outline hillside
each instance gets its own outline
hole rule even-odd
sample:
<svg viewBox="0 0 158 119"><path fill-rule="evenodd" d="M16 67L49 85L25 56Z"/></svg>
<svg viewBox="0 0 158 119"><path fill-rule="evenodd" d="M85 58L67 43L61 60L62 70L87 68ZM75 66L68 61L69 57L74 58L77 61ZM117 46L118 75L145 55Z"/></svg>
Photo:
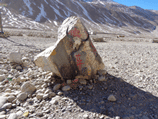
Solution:
<svg viewBox="0 0 158 119"><path fill-rule="evenodd" d="M15 14L27 17L37 22L49 25L52 28L57 28L64 19L68 17L73 15L81 17L83 21L89 30L90 31L102 31L107 33L111 32L115 32L119 33L121 31L124 33L135 33L135 34L144 32L151 32L156 29L157 23L158 25L158 15L157 11L147 10L141 8L136 6L128 7L124 5L108 0L65 0L67 1L59 0L37 0L39 1L33 0L18 0L14 1L10 0L1 0L2 3L6 3L8 7L4 9L10 10L10 17L12 15L11 14ZM4 25L7 19L3 19Z"/></svg>

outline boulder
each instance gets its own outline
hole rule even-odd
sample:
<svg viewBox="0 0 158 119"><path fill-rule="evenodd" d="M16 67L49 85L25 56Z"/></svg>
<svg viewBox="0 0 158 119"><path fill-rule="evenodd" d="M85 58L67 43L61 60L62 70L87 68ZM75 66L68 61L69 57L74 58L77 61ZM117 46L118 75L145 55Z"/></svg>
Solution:
<svg viewBox="0 0 158 119"><path fill-rule="evenodd" d="M58 39L54 46L52 46L48 48L44 51L37 55L34 59L36 65L43 68L44 70L53 72L56 75L62 78L63 79L73 79L78 75L88 76L88 80L96 74L98 70L103 70L105 66L104 65L101 58L93 44L90 38L87 30L78 17L73 16L68 18L67 18L58 29Z"/></svg>

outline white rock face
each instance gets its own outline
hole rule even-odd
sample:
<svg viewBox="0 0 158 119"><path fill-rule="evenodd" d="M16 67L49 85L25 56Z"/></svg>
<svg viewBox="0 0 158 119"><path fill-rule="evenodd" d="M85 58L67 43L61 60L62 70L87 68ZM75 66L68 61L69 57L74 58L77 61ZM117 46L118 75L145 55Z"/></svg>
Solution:
<svg viewBox="0 0 158 119"><path fill-rule="evenodd" d="M18 52L13 52L9 54L9 58L10 62L18 63L21 64L22 63L21 58L22 60L22 55Z"/></svg>
<svg viewBox="0 0 158 119"><path fill-rule="evenodd" d="M18 100L23 101L27 98L28 94L27 96L27 93L23 93L25 92L21 93L17 96L17 98Z"/></svg>
<svg viewBox="0 0 158 119"><path fill-rule="evenodd" d="M70 17L66 19L65 19L60 27L59 26L58 33L58 40L55 44L55 45L48 48L44 51L36 56L34 59L36 65L43 68L45 70L53 72L53 73L62 78L67 79L73 79L79 74L88 76L89 79L96 74L98 70L102 70L105 67L100 56L96 50L90 38L87 30L84 26L81 21L78 17Z"/></svg>
<svg viewBox="0 0 158 119"><path fill-rule="evenodd" d="M21 87L21 91L24 92L29 93L27 94L31 94L36 90L35 86L28 82L25 82Z"/></svg>

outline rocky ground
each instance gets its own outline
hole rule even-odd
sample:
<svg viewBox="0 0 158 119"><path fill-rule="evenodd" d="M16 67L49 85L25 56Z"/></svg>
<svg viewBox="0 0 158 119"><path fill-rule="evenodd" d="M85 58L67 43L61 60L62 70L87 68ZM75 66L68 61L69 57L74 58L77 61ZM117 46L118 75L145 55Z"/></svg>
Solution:
<svg viewBox="0 0 158 119"><path fill-rule="evenodd" d="M14 36L7 38L0 38L0 110L0 119L8 118L13 119L19 118L20 119L75 119L122 119L158 119L158 113L158 66L157 61L158 44L152 42L152 38L139 37L129 36L131 37L117 38L115 34L111 35L107 34L102 35L102 36L106 42L95 42L94 44L106 67L107 72L106 77L100 76L98 79L97 77L89 81L83 80L85 81L74 82L75 87L71 90L69 86L65 87L69 83L73 84L73 82L67 81L64 85L57 81L59 77L52 77L52 73L43 71L40 68L36 67L33 61L34 56L55 43L57 36L49 38L29 37L26 35L18 36ZM9 53L19 51L22 55L22 64L10 64ZM98 36L90 36L94 38Z"/></svg>

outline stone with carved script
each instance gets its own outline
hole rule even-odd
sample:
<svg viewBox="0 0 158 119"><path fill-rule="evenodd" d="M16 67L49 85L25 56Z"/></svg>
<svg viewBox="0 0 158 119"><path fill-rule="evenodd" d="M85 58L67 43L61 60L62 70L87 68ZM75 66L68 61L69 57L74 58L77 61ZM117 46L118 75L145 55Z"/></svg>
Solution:
<svg viewBox="0 0 158 119"><path fill-rule="evenodd" d="M89 79L96 74L98 70L102 70L105 67L100 56L97 51L90 38L87 30L78 17L73 16L64 20L61 26L59 27L58 32L58 39L54 46L52 46L48 48L44 51L39 54L35 57L35 64L40 67L42 67L44 70L48 70L52 72L63 79L71 79L71 80L75 78L75 76L79 75L86 76L88 80Z"/></svg>

